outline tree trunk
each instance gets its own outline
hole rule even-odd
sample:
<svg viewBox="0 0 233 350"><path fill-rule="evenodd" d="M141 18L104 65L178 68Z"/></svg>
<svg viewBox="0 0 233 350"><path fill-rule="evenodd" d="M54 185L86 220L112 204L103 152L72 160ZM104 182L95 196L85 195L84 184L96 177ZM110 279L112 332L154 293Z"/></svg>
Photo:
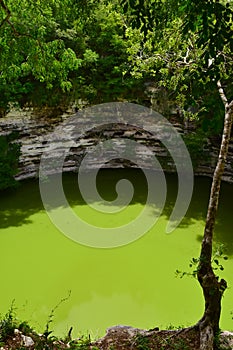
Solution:
<svg viewBox="0 0 233 350"><path fill-rule="evenodd" d="M220 83L218 81L218 87L220 96L224 104L225 108L224 128L222 136L222 140L218 160L213 177L205 227L201 250L197 276L203 291L205 302L205 310L203 316L197 325L198 325L200 332L200 350L210 350L214 349L214 338L217 334L219 330L219 322L221 311L221 302L222 296L227 286L226 281L222 279L219 281L217 276L215 276L212 267L212 252L213 234L214 228L218 205L221 180L226 160L231 133L231 129L233 116L233 100L229 104Z"/></svg>

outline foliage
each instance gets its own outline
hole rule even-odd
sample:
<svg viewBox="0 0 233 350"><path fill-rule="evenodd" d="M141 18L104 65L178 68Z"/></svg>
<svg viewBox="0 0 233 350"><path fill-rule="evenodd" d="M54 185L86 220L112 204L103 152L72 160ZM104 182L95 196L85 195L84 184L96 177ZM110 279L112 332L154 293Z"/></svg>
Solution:
<svg viewBox="0 0 233 350"><path fill-rule="evenodd" d="M72 342L70 342L71 348L72 350L72 346L73 344L73 349L82 350L88 350L90 347L90 337L88 336L89 337L85 336L80 337L79 339ZM98 348L94 346L93 348L94 350L98 350Z"/></svg>
<svg viewBox="0 0 233 350"><path fill-rule="evenodd" d="M196 324L200 331L200 349L212 350L215 336L219 329L219 322L221 311L221 300L228 283L223 279L219 280L215 273L214 263L222 270L222 266L217 259L212 259L213 235L217 212L221 181L228 152L228 148L231 136L231 129L233 114L232 76L233 70L233 10L230 4L219 0L197 1L187 0L179 0L176 15L170 18L163 31L163 38L157 45L153 39L158 32L152 16L148 15L143 21L142 13L146 11L148 2L129 2L132 12L137 19L136 27L143 36L144 40L139 52L134 51L133 55L138 56L133 72L148 74L153 72L157 85L164 85L178 103L179 109L185 114L191 108L195 110L199 120L203 114L208 113L214 123L204 123L207 132L211 134L211 127L219 127L219 130L213 130L216 134L222 129L222 139L217 164L214 172L200 256L198 260L192 263L198 263L197 269L194 273L202 288L205 300L205 310L203 318ZM122 0L122 4L128 4L128 0ZM164 0L162 5L167 5L169 1ZM134 59L132 55L131 61L133 66ZM143 11L139 8L138 4L143 7ZM152 1L156 5L156 0Z"/></svg>
<svg viewBox="0 0 233 350"><path fill-rule="evenodd" d="M207 136L220 133L223 123L224 109L216 87L216 79L221 76L229 94L233 92L232 85L233 62L232 55L232 7L223 1L219 2L212 0L203 3L188 1L162 0L132 1L128 0L114 1L101 0L97 3L93 0L40 1L34 2L30 0L7 0L7 7L10 16L7 21L7 11L0 5L0 90L1 96L0 109L8 110L10 103L17 103L22 107L27 105L38 106L67 106L70 102L84 100L92 104L118 100L133 100L142 104L145 98L145 83L152 80L158 88L165 87L167 96L180 110L183 115L187 114L190 108L195 110L199 127L203 129ZM213 40L207 43L204 36L200 39L200 31L213 36Z"/></svg>
<svg viewBox="0 0 233 350"><path fill-rule="evenodd" d="M138 333L135 338L135 341L137 349L142 350L149 350L150 348L149 340L148 337L145 336L140 334L141 333Z"/></svg>
<svg viewBox="0 0 233 350"><path fill-rule="evenodd" d="M63 33L63 26L66 21L68 25L68 19L66 15L63 20L62 16L67 10L66 6L70 1L58 2L49 1L47 2L42 1L34 2L25 0L23 1L8 1L7 5L10 15L10 21L5 22L0 29L1 36L0 43L1 51L0 60L1 74L2 100L3 107L9 102L24 102L25 96L32 99L35 95L35 90L41 87L46 90L50 90L54 87L60 91L68 91L70 88L70 83L68 77L70 71L76 71L80 63L80 59L77 58L75 53L67 44L70 38L68 29ZM2 22L6 17L6 12L1 7L1 14ZM53 19L55 14L56 20Z"/></svg>
<svg viewBox="0 0 233 350"><path fill-rule="evenodd" d="M8 109L9 103L17 103L22 107L26 105L38 106L45 105L55 106L59 104L67 105L71 101L82 98L94 103L119 98L123 94L131 94L132 77L123 80L123 72L127 63L127 41L124 36L125 26L125 20L120 7L116 1L109 2L101 0L98 4L94 1L82 1L83 5L74 0L44 1L33 2L29 0L18 1L8 0L7 5L7 10L0 6L0 91L2 98L0 104L0 108ZM6 21L8 12L9 17Z"/></svg>
<svg viewBox="0 0 233 350"><path fill-rule="evenodd" d="M0 322L0 340L1 342L5 342L7 338L14 335L14 330L16 327L16 319L14 303L13 302L9 310Z"/></svg>
<svg viewBox="0 0 233 350"><path fill-rule="evenodd" d="M48 319L46 323L44 332L43 333L44 336L47 340L48 336L53 332L51 331L50 330L50 325L53 321L54 316L55 312L59 307L62 303L66 302L70 297L71 293L71 291L69 291L67 296L61 299L55 306L51 311L49 315L48 314Z"/></svg>
<svg viewBox="0 0 233 350"><path fill-rule="evenodd" d="M233 88L232 84L233 62L232 50L233 42L233 18L232 5L215 0L205 1L175 1L169 0L159 1L153 0L144 2L121 0L122 5L131 14L134 25L127 31L127 35L134 37L135 44L131 45L128 57L130 64L130 74L136 78L152 80L158 85L166 88L169 99L174 101L184 115L190 108L196 111L200 126L208 134L218 134L222 131L224 112L224 108L217 89L217 81L221 79L227 95L231 100ZM144 15L152 10L153 14ZM136 39L139 35L140 32L140 42ZM164 20L159 19L161 14ZM168 12L164 15L164 11Z"/></svg>
<svg viewBox="0 0 233 350"><path fill-rule="evenodd" d="M168 0L164 1L156 0L145 0L147 1L139 0L135 1L127 0L121 0L120 2L123 8L123 11L128 14L129 20L133 29L138 28L143 35L143 41L145 41L147 36L148 32L153 31L155 27L161 39L163 30L174 17L176 16L178 7L178 2L174 0Z"/></svg>
<svg viewBox="0 0 233 350"><path fill-rule="evenodd" d="M8 188L14 187L18 184L17 183L14 178L14 176L17 172L17 168L20 154L20 146L19 144L14 142L14 138L15 139L17 135L14 133L11 134L6 136L0 136L0 190L2 190Z"/></svg>
<svg viewBox="0 0 233 350"><path fill-rule="evenodd" d="M134 342L136 346L136 349L143 350L149 350L154 348L158 348L162 350L164 349L177 350L188 350L191 348L187 345L187 341L185 339L179 338L174 337L175 333L172 335L168 335L163 338L157 340L158 344L156 347L154 347L150 337L138 333L135 338ZM173 329L175 328L171 328L169 330Z"/></svg>
<svg viewBox="0 0 233 350"><path fill-rule="evenodd" d="M207 138L204 132L200 129L195 132L196 133L191 133L183 135L183 138L188 150L192 160L193 167L195 168L199 165L204 162L205 163L208 161L209 157L209 152L205 151L209 148L207 148L208 144Z"/></svg>
<svg viewBox="0 0 233 350"><path fill-rule="evenodd" d="M32 339L34 343L33 348L36 350L43 350L48 349L53 350L64 349L68 347L72 350L86 350L90 349L90 342L91 344L90 336L81 336L80 338L73 340L69 337L65 339L47 335L41 335L36 333L29 324L25 321L21 322L16 316L16 310L13 302L9 310L6 314L0 321L0 345L9 347L13 349L27 349L22 344L21 335L28 336ZM98 350L97 346L92 346L92 350ZM49 314L49 320L51 317ZM17 330L17 333L14 331ZM64 300L60 301L63 302Z"/></svg>
<svg viewBox="0 0 233 350"><path fill-rule="evenodd" d="M184 325L180 325L176 326L172 324L170 324L165 328L168 330L180 330L185 328L185 326Z"/></svg>
<svg viewBox="0 0 233 350"><path fill-rule="evenodd" d="M212 260L212 266L214 271L223 271L224 267L222 262L228 260L227 256L224 252L225 250L223 245L221 244L217 244L213 253ZM199 267L200 262L200 258L192 258L189 263L189 268L194 270L190 272L181 271L177 269L175 272L176 277L178 277L182 278L185 276L190 276L196 278L197 278L197 275Z"/></svg>

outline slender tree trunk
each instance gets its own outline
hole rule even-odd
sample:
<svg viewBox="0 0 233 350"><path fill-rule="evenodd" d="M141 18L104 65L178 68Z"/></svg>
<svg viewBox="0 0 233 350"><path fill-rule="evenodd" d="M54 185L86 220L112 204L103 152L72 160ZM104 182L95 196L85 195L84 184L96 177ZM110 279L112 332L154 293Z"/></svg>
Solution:
<svg viewBox="0 0 233 350"><path fill-rule="evenodd" d="M224 131L223 129L222 140L218 160L213 177L205 227L201 250L197 276L203 291L205 302L205 309L204 314L198 324L200 332L200 350L212 350L214 347L214 338L219 330L219 322L221 310L221 302L222 296L227 286L226 280L221 279L220 282L215 275L212 268L212 248L214 227L215 223L218 205L221 180L226 160L231 133L231 129L233 116L233 100L229 104L219 81L218 82L219 93L224 104L225 108Z"/></svg>

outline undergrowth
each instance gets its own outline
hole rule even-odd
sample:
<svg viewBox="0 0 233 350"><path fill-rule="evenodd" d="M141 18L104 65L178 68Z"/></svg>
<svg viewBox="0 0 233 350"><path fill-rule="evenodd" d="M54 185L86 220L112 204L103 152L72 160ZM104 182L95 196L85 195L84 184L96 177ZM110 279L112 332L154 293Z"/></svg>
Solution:
<svg viewBox="0 0 233 350"><path fill-rule="evenodd" d="M69 296L60 301L51 311L48 317L44 332L42 334L38 334L26 321L21 321L17 318L16 313L16 309L13 301L9 310L5 315L0 317L0 348L8 350L22 350L26 349L45 350L60 350L68 348L72 350L86 350L90 349L91 340L89 335L80 337L76 339L71 339L72 327L70 329L68 333L64 338L60 338L52 335L52 330L50 330L50 326L53 320L54 313L61 303L67 300ZM31 346L25 345L25 338L31 341ZM98 348L92 346L92 350L98 350Z"/></svg>

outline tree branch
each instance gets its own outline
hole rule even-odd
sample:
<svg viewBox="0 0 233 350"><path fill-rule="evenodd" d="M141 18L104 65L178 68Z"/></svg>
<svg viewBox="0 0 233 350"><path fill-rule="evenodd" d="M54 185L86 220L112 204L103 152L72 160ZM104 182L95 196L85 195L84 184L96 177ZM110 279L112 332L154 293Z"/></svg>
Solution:
<svg viewBox="0 0 233 350"><path fill-rule="evenodd" d="M10 21L11 13L11 12L7 6L4 2L3 0L0 0L0 6L2 7L6 14L6 16L2 21L0 24L0 29L6 22L11 27L16 37L17 36L25 36L34 39L33 36L27 33L19 33L12 22ZM41 48L42 47L40 42L39 39L36 39L36 40Z"/></svg>
<svg viewBox="0 0 233 350"><path fill-rule="evenodd" d="M3 0L0 0L0 5L5 12L6 14L6 16L3 20L0 25L0 29L5 23L8 23L12 29L16 36L20 35L19 34L15 27L14 26L11 22L10 20L11 14L10 10L9 9L6 4L5 4Z"/></svg>
<svg viewBox="0 0 233 350"><path fill-rule="evenodd" d="M8 22L11 15L10 11L6 5L5 4L3 0L0 0L0 4L4 11L5 11L6 15L6 16L3 20L0 25L0 29L4 24L4 23Z"/></svg>
<svg viewBox="0 0 233 350"><path fill-rule="evenodd" d="M224 91L221 84L220 79L217 83L219 93L225 107L226 107L226 106L228 103L228 101Z"/></svg>

